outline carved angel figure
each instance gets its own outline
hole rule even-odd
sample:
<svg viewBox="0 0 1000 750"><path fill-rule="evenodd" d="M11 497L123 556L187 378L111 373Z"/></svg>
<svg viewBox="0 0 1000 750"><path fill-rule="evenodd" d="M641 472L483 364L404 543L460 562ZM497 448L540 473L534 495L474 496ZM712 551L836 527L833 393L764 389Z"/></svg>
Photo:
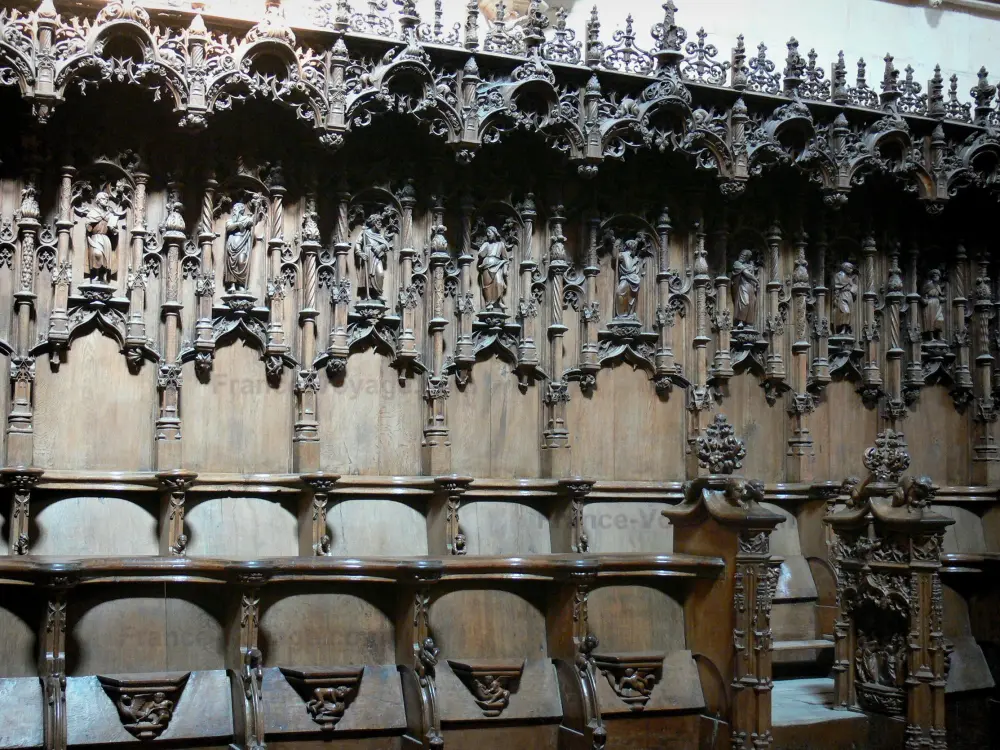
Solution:
<svg viewBox="0 0 1000 750"><path fill-rule="evenodd" d="M508 286L508 276L509 260L505 241L496 227L491 226L486 229L486 239L480 247L478 254L478 264L479 278L486 310L495 309L506 310L504 300Z"/></svg>
<svg viewBox="0 0 1000 750"><path fill-rule="evenodd" d="M922 288L922 322L924 335L931 340L941 340L944 327L944 318L941 300L945 295L944 289L941 280L941 273L939 269L932 269Z"/></svg>
<svg viewBox="0 0 1000 750"><path fill-rule="evenodd" d="M363 295L363 299L373 300L382 299L387 256L392 246L383 228L383 218L381 214L373 213L366 219L364 227L355 247L355 260L360 272L359 287Z"/></svg>
<svg viewBox="0 0 1000 750"><path fill-rule="evenodd" d="M225 228L225 249L224 286L229 294L244 291L248 288L251 251L253 243L253 229L255 222L254 216L247 213L247 206L241 202L236 202L233 207Z"/></svg>
<svg viewBox="0 0 1000 750"><path fill-rule="evenodd" d="M615 318L636 318L636 307L642 275L643 263L638 240L630 239L621 244L620 248L616 247L616 261L617 283L615 298Z"/></svg>
<svg viewBox="0 0 1000 750"><path fill-rule="evenodd" d="M85 273L91 281L99 283L108 283L117 270L117 246L119 231L119 224L125 216L125 209L113 203L109 192L101 191L95 196L93 204L83 212L83 216L86 228L87 240L87 251L85 259Z"/></svg>
<svg viewBox="0 0 1000 750"><path fill-rule="evenodd" d="M857 276L853 264L845 261L833 278L833 324L835 334L852 334L852 310L858 294L858 287Z"/></svg>
<svg viewBox="0 0 1000 750"><path fill-rule="evenodd" d="M734 306L733 317L736 328L754 327L757 316L757 306L760 282L757 277L757 267L753 260L753 254L751 250L745 248L740 254L738 260L734 262L732 274L732 293Z"/></svg>

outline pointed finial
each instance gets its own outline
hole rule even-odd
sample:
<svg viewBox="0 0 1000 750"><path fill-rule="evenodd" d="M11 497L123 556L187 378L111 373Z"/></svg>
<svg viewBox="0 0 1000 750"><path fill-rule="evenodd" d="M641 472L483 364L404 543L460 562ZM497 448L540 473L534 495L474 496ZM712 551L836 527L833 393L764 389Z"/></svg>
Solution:
<svg viewBox="0 0 1000 750"><path fill-rule="evenodd" d="M58 16L54 5L53 0L42 0L42 1L36 11L38 17L49 20L54 19Z"/></svg>

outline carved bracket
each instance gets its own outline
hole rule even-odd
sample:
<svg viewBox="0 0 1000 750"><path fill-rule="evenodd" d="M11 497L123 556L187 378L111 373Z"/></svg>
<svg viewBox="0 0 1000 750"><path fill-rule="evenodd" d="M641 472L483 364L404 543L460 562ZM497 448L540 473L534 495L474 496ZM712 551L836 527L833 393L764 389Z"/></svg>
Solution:
<svg viewBox="0 0 1000 750"><path fill-rule="evenodd" d="M281 673L306 703L306 708L313 720L324 731L330 731L334 729L357 694L364 671L364 667L304 667L300 668L280 667Z"/></svg>
<svg viewBox="0 0 1000 750"><path fill-rule="evenodd" d="M96 676L105 692L114 704L124 727L128 732L140 740L148 741L158 738L168 726L189 677L190 672L126 675Z"/></svg>
<svg viewBox="0 0 1000 750"><path fill-rule="evenodd" d="M447 660L453 671L468 689L485 716L491 718L498 717L508 706L511 692L516 691L525 663L524 659L520 662L505 660L475 659L477 660Z"/></svg>
<svg viewBox="0 0 1000 750"><path fill-rule="evenodd" d="M662 676L664 654L660 652L635 652L633 653L594 653L590 656L595 668L605 675L616 695L634 711L642 711L649 699L653 689Z"/></svg>

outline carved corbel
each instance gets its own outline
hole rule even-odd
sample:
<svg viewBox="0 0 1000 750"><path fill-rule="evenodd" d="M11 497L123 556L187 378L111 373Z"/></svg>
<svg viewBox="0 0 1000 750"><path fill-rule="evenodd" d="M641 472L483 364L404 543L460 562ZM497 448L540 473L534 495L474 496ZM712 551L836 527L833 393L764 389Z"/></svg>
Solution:
<svg viewBox="0 0 1000 750"><path fill-rule="evenodd" d="M328 497L340 476L336 474L328 474L320 472L300 476L302 480L312 491L304 493L300 501L298 526L299 530L299 556L322 556L330 554L331 540L327 527L327 513Z"/></svg>
<svg viewBox="0 0 1000 750"><path fill-rule="evenodd" d="M115 706L123 726L128 732L141 741L155 740L167 729L190 674L187 672L131 675L96 675L97 679L106 694Z"/></svg>
<svg viewBox="0 0 1000 750"><path fill-rule="evenodd" d="M313 721L325 732L334 730L358 692L364 671L364 667L316 667L302 668L280 667L280 670L288 682L306 703L306 708Z"/></svg>
<svg viewBox="0 0 1000 750"><path fill-rule="evenodd" d="M0 470L0 482L12 491L11 501L10 526L9 534L10 552L12 556L28 554L30 545L29 528L31 492L43 474L43 469L20 467L7 467Z"/></svg>
<svg viewBox="0 0 1000 750"><path fill-rule="evenodd" d="M157 477L161 490L160 515L160 556L183 556L186 550L188 539L184 529L186 495L198 475L192 471L173 470L158 473Z"/></svg>
<svg viewBox="0 0 1000 750"><path fill-rule="evenodd" d="M584 506L586 497L592 490L595 481L578 477L571 477L558 480L561 493L561 505L550 520L552 532L552 550L569 551L579 554L590 552L590 541L584 525Z"/></svg>
<svg viewBox="0 0 1000 750"><path fill-rule="evenodd" d="M455 660L449 659L448 663L455 674L467 688L485 717L490 718L499 717L509 704L511 692L516 692L526 660L519 661L491 659L473 659Z"/></svg>
<svg viewBox="0 0 1000 750"><path fill-rule="evenodd" d="M660 652L651 653L592 653L591 657L595 668L605 676L616 695L634 711L641 711L648 702L654 687L662 680L664 653Z"/></svg>
<svg viewBox="0 0 1000 750"><path fill-rule="evenodd" d="M473 480L472 478L455 475L434 478L437 489L429 516L428 528L431 535L431 547L436 550L441 548L442 537L444 542L443 546L445 554L456 555L465 555L467 551L466 546L466 539L460 528L459 511L462 495L467 491Z"/></svg>

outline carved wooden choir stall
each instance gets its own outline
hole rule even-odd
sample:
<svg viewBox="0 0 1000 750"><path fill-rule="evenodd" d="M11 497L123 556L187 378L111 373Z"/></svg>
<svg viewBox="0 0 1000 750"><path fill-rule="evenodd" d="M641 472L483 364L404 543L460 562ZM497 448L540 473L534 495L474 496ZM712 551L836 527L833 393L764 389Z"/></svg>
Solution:
<svg viewBox="0 0 1000 750"><path fill-rule="evenodd" d="M267 0L243 18L215 14L206 2L48 1L0 10L0 351L11 367L5 409L0 607L0 749L154 745L178 748L728 748L985 748L998 741L1000 452L997 440L1000 267L993 253L1000 180L1000 107L985 68L969 95L935 68L926 85L886 56L880 82L840 58L825 70L792 39L783 66L738 38L729 54L681 27L671 0L647 43L629 18L615 28L595 9L581 35L533 1L483 17L475 0L451 28L438 2Z"/></svg>

